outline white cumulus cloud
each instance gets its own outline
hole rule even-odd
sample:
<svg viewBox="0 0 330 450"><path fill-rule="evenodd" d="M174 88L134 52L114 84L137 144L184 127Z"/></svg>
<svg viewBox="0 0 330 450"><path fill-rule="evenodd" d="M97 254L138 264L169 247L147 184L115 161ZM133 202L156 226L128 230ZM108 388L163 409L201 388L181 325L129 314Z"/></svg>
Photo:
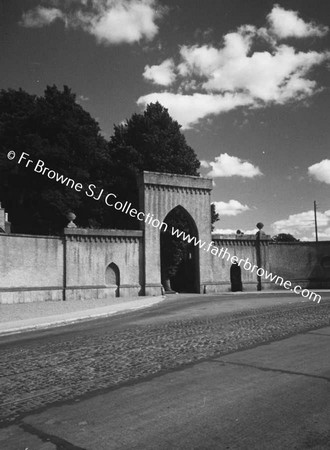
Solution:
<svg viewBox="0 0 330 450"><path fill-rule="evenodd" d="M241 107L252 109L301 101L312 96L321 89L313 77L313 71L330 60L330 51L299 50L292 45L283 44L281 40L284 35L297 37L316 36L323 36L328 28L303 21L296 12L286 10L276 5L267 17L267 26L260 28L247 24L223 36L223 41L218 45L182 45L179 49L176 66L170 65L171 77L167 77L163 85L172 88L165 92L154 92L139 98L138 103L144 105L151 101L159 100L184 128L189 128L210 115L217 115ZM147 66L149 70L159 71L163 64L168 65L168 59L158 66ZM280 15L284 16L285 20L279 20ZM149 78L153 80L153 75L149 73Z"/></svg>
<svg viewBox="0 0 330 450"><path fill-rule="evenodd" d="M289 233L295 236L300 233L306 234L309 230L311 233L314 229L315 224L314 219L314 210L310 210L305 212L289 215L288 219L279 220L273 223L272 226L276 234L283 233ZM323 212L317 212L317 220L320 231L322 234L322 228L327 227L330 223L330 210Z"/></svg>
<svg viewBox="0 0 330 450"><path fill-rule="evenodd" d="M188 129L190 128L201 119L210 114L218 114L232 110L238 107L251 104L252 100L244 94L237 94L227 93L215 95L211 94L195 93L191 95L171 93L172 92L162 92L158 93L153 93L142 96L137 100L137 104L146 107L146 104L158 102L168 109L171 116L181 124L184 129Z"/></svg>
<svg viewBox="0 0 330 450"><path fill-rule="evenodd" d="M216 234L227 235L236 235L238 230L230 229L226 229L216 228L212 233L212 235ZM244 235L254 235L256 234L258 230L257 229L249 230L245 230L245 231L240 229L240 231L242 231Z"/></svg>
<svg viewBox="0 0 330 450"><path fill-rule="evenodd" d="M203 167L208 167L212 169L207 173L207 176L216 177L226 177L239 176L247 178L252 178L256 176L262 175L260 169L249 162L241 159L237 157L228 155L227 153L223 153L216 157L214 161L208 162L204 162Z"/></svg>
<svg viewBox="0 0 330 450"><path fill-rule="evenodd" d="M23 14L22 19L22 25L28 27L40 27L49 25L57 19L62 19L66 26L70 28L81 28L85 31L96 37L97 41L106 45L138 42L142 39L151 40L158 32L158 27L155 20L161 15L160 9L157 9L155 0L93 0L89 3L83 2L61 2L61 8L48 8L39 6Z"/></svg>
<svg viewBox="0 0 330 450"><path fill-rule="evenodd" d="M285 103L289 100L307 97L313 94L317 83L304 77L312 67L320 64L330 57L329 53L307 52L297 52L291 47L284 45L280 45L273 53L265 51L228 59L210 74L203 86L207 91L221 92L223 91L238 92L242 91L246 92L257 102L263 102L267 103L271 102L281 104Z"/></svg>
<svg viewBox="0 0 330 450"><path fill-rule="evenodd" d="M308 174L312 177L321 182L323 182L327 184L330 184L330 161L329 159L325 159L320 162L313 165L308 168Z"/></svg>
<svg viewBox="0 0 330 450"><path fill-rule="evenodd" d="M89 101L89 97L83 95L79 95L78 100L84 102L85 102Z"/></svg>
<svg viewBox="0 0 330 450"><path fill-rule="evenodd" d="M47 8L40 6L23 14L22 20L22 24L27 27L35 28L39 28L48 25L52 23L58 19L63 19L64 15L59 9L55 8Z"/></svg>
<svg viewBox="0 0 330 450"><path fill-rule="evenodd" d="M327 228L322 231L319 231L318 233L318 237L326 240L330 240L330 227Z"/></svg>
<svg viewBox="0 0 330 450"><path fill-rule="evenodd" d="M215 234L229 235L236 234L236 231L238 230L230 229L217 229L219 228L215 229L212 233L212 235Z"/></svg>
<svg viewBox="0 0 330 450"><path fill-rule="evenodd" d="M200 160L200 163L201 167L205 168L209 168L210 166L209 162L208 162L205 160Z"/></svg>
<svg viewBox="0 0 330 450"><path fill-rule="evenodd" d="M155 65L151 66L147 65L144 70L143 77L148 80L152 81L154 83L159 85L166 86L171 85L174 81L176 77L174 70L174 63L172 59L168 59L164 61L159 65Z"/></svg>
<svg viewBox="0 0 330 450"><path fill-rule="evenodd" d="M281 39L292 37L299 38L304 38L313 36L318 37L322 37L329 31L328 27L316 24L312 22L306 22L300 17L298 11L286 10L278 5L275 5L270 13L267 17L272 32Z"/></svg>
<svg viewBox="0 0 330 450"><path fill-rule="evenodd" d="M216 212L221 216L235 216L251 209L246 205L244 205L238 201L233 199L228 202L219 201L217 202L213 202L215 206Z"/></svg>

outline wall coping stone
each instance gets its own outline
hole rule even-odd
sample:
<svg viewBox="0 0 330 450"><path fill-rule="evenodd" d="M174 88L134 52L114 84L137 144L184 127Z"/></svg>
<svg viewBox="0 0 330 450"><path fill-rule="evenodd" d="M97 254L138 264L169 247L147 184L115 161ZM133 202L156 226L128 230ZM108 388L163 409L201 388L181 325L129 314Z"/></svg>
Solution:
<svg viewBox="0 0 330 450"><path fill-rule="evenodd" d="M48 235L43 235L25 234L6 233L0 233L0 238L3 237L13 237L32 238L36 238L41 239L39 238L48 239L60 240L64 239L60 236Z"/></svg>
<svg viewBox="0 0 330 450"><path fill-rule="evenodd" d="M212 238L213 240L230 241L235 241L233 242L242 241L256 241L256 235L237 236L233 234L233 235L213 234L212 233ZM271 241L271 239L270 235L261 235L261 236L260 240L265 241Z"/></svg>
<svg viewBox="0 0 330 450"><path fill-rule="evenodd" d="M71 236L92 236L90 237L97 236L122 237L133 238L131 237L138 238L142 238L143 234L143 230L128 230L106 229L96 229L74 228L64 228L64 235Z"/></svg>
<svg viewBox="0 0 330 450"><path fill-rule="evenodd" d="M211 191L213 187L211 178L202 177L167 173L161 173L155 172L143 171L139 176L139 185L151 185L168 186L172 186L178 188L190 188Z"/></svg>
<svg viewBox="0 0 330 450"><path fill-rule="evenodd" d="M319 242L313 241L308 241L290 242L277 242L271 241L270 244L273 245L291 245L295 246L299 245L320 246L324 244L330 244L330 241L317 241Z"/></svg>

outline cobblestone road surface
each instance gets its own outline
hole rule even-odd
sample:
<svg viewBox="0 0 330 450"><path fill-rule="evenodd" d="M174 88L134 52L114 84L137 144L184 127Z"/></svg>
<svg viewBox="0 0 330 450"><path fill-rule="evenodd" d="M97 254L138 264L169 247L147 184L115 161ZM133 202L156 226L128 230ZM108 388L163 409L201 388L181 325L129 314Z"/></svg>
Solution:
<svg viewBox="0 0 330 450"><path fill-rule="evenodd" d="M159 324L130 326L125 329L89 334L68 335L67 339L39 340L32 345L25 342L13 345L0 347L0 424L3 426L27 414L52 404L78 398L86 394L114 387L217 355L221 355L271 341L330 324L330 301L322 304L299 304L262 308L236 313L228 313L209 318L171 321Z"/></svg>

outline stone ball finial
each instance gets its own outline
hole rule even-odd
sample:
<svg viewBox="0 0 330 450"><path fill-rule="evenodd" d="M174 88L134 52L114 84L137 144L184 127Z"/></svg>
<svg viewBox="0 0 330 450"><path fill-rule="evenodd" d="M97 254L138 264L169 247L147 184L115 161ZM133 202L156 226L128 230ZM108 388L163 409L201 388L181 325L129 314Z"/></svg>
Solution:
<svg viewBox="0 0 330 450"><path fill-rule="evenodd" d="M259 221L256 225L256 226L260 231L264 226L264 224L260 222Z"/></svg>
<svg viewBox="0 0 330 450"><path fill-rule="evenodd" d="M73 222L76 218L76 215L72 212L68 212L66 216L69 221L68 226L67 224L67 228L77 228L76 224Z"/></svg>

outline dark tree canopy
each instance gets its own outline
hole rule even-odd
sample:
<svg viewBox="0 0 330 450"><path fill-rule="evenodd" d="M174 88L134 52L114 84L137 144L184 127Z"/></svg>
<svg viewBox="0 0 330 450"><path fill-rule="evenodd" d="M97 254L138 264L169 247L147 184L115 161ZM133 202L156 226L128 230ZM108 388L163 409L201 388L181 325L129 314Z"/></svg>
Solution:
<svg viewBox="0 0 330 450"><path fill-rule="evenodd" d="M139 222L131 217L105 205L103 201L96 201L86 196L84 192L90 183L97 186L96 196L101 188L106 192L115 193L120 201L131 201L134 207L139 208L138 200L137 175L144 170L191 175L198 175L199 161L193 149L189 147L178 123L171 118L167 110L158 103L148 105L146 111L140 114L135 113L126 123L114 127L114 132L108 143L101 134L98 123L76 101L76 97L66 85L61 91L55 86L48 86L42 96L31 95L21 89L0 90L0 199L8 212L13 231L34 234L59 234L67 223L66 214L72 210L77 216L76 224L80 226L133 229L139 227ZM34 172L33 167L40 158L50 169L83 185L83 192L78 192L47 177ZM33 162L30 167L17 163L19 155L25 151ZM14 161L9 161L6 155L11 149L17 153Z"/></svg>
<svg viewBox="0 0 330 450"><path fill-rule="evenodd" d="M140 227L137 220L85 195L88 185L93 184L106 193L115 193L119 201L130 201L139 210L137 175L143 170L197 176L200 163L194 151L187 143L178 123L169 116L168 110L158 103L149 104L143 113L135 113L124 124L116 125L108 143L102 135L97 122L76 101L76 97L66 85L61 91L55 86L48 86L42 96L31 95L21 90L0 90L0 198L9 214L13 232L37 234L60 234L67 222L66 214L72 211L77 215L76 223L80 226L131 229ZM183 260L187 255L188 247L186 242L164 233L162 239L165 244L163 259L164 277L169 279L174 276ZM34 172L33 168L39 159L50 169L83 185L83 192L78 192L47 177ZM188 221L182 214L169 218L171 225L191 234ZM18 157L25 151L33 162L29 168L24 163L18 164ZM213 204L211 210L212 224L219 219ZM12 150L16 153L15 161L8 160L7 153Z"/></svg>
<svg viewBox="0 0 330 450"><path fill-rule="evenodd" d="M194 151L186 142L185 136L181 133L179 123L173 120L166 109L158 102L153 104L149 104L146 109L142 114L135 114L123 124L114 127L114 133L110 140L109 146L112 154L119 164L123 161L134 166L135 170L142 171L142 170L189 175L198 175L198 171L200 163Z"/></svg>
<svg viewBox="0 0 330 450"><path fill-rule="evenodd" d="M1 90L0 96L0 199L3 201L13 226L13 231L37 234L58 233L66 223L65 213L73 210L77 215L81 224L87 225L90 217L97 223L102 223L104 213L98 204L87 197L54 181L33 172L33 168L17 163L18 157L23 151L29 154L29 158L35 163L40 159L44 161L46 166L59 173L83 184L104 182L110 161L107 151L105 139L101 136L98 124L76 101L75 96L66 85L62 92L55 86L47 87L43 96L30 95L22 90ZM9 150L14 150L17 156L15 161L9 161L6 156Z"/></svg>
<svg viewBox="0 0 330 450"><path fill-rule="evenodd" d="M280 234L273 236L272 239L275 242L299 242L299 239L296 238L292 235L288 233L280 233Z"/></svg>
<svg viewBox="0 0 330 450"><path fill-rule="evenodd" d="M116 125L109 143L109 151L112 162L111 177L118 188L117 192L121 198L130 201L134 207L138 207L137 175L144 170L150 171L188 175L198 175L200 163L193 149L189 147L184 136L180 130L180 125L169 115L168 110L158 103L149 104L143 113L135 113L124 124ZM138 226L137 221L125 215L117 216L116 227L121 228L134 228Z"/></svg>

